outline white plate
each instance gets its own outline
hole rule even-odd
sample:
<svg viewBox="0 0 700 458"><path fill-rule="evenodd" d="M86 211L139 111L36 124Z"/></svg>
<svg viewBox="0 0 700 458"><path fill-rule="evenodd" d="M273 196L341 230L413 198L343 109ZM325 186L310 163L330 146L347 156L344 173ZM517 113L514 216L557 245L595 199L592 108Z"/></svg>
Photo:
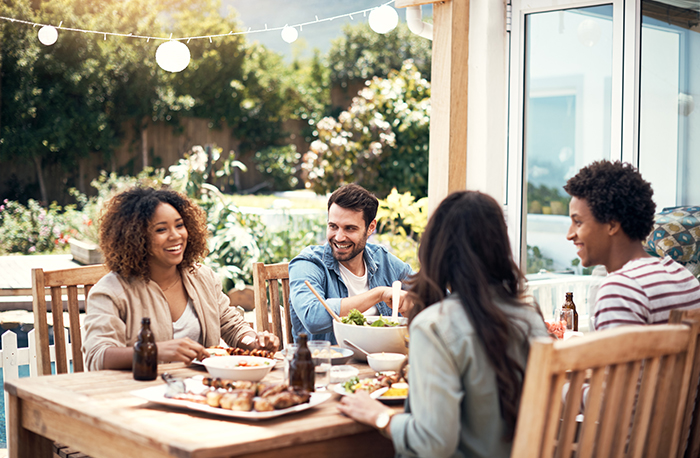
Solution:
<svg viewBox="0 0 700 458"><path fill-rule="evenodd" d="M130 394L155 403L204 412L226 417L247 419L250 420L261 420L268 419L306 410L314 407L328 400L333 395L330 393L312 393L309 402L283 409L265 412L247 411L234 411L210 406L189 401L179 400L164 397L167 387L166 384L134 391ZM186 381L188 390L197 391L197 383L203 390L203 385L199 382L188 379Z"/></svg>
<svg viewBox="0 0 700 458"><path fill-rule="evenodd" d="M270 361L273 369L279 365L284 361L277 359L273 359L265 358ZM194 360L189 364L204 367L204 365L202 361L196 360ZM210 356L210 358L214 358L218 356Z"/></svg>
<svg viewBox="0 0 700 458"><path fill-rule="evenodd" d="M406 396L396 396L390 397L382 396L388 389L388 387L385 387L370 393L370 397L382 401L401 401L406 399ZM334 387L333 391L338 394L343 395L353 394L346 391L343 384L338 384Z"/></svg>

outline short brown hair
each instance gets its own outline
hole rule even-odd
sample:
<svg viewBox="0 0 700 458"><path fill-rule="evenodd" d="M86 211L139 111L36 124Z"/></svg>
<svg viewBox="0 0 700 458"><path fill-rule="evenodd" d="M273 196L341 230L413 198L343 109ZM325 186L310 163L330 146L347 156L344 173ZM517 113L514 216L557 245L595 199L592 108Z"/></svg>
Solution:
<svg viewBox="0 0 700 458"><path fill-rule="evenodd" d="M375 218L379 204L377 197L359 185L353 183L342 186L332 193L328 201L328 211L333 203L345 209L363 212L363 216L367 229Z"/></svg>
<svg viewBox="0 0 700 458"><path fill-rule="evenodd" d="M105 211L100 220L100 245L106 264L110 270L128 279L134 277L150 281L150 271L148 261L150 254L149 250L151 241L148 229L157 207L162 203L166 203L175 208L182 218L188 233L187 243L182 262L177 268L192 268L208 254L207 243L208 232L205 212L197 205L184 195L169 189L156 189L137 186L116 195L107 202Z"/></svg>

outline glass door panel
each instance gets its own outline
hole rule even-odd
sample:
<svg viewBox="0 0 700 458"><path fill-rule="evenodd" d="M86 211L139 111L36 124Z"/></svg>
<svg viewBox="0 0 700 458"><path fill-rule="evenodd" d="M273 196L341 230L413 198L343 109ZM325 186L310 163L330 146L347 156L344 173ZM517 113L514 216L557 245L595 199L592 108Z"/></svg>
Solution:
<svg viewBox="0 0 700 458"><path fill-rule="evenodd" d="M682 205L700 205L700 101L700 0L681 2L665 0L656 1L642 0L640 91L639 168L644 177L652 183L657 209Z"/></svg>
<svg viewBox="0 0 700 458"><path fill-rule="evenodd" d="M568 207L569 198L562 187L581 167L595 160L611 158L613 103L613 4L561 10L538 12L525 15L524 48L523 141L523 170L524 190L523 213L527 212L526 236L527 250L527 272L572 270L580 272L574 247L565 237L569 226ZM613 156L618 157L620 153L616 151Z"/></svg>

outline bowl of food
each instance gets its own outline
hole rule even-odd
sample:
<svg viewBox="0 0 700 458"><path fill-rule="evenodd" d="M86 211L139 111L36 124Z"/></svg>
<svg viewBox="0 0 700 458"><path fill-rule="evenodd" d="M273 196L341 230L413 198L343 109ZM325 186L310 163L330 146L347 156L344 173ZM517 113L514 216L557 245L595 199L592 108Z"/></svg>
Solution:
<svg viewBox="0 0 700 458"><path fill-rule="evenodd" d="M331 346L330 349L330 357L332 365L342 365L346 363L353 355L353 351L346 348ZM321 357L326 357L329 356L325 354L325 350L320 350L316 349L312 351L312 357L316 358Z"/></svg>
<svg viewBox="0 0 700 458"><path fill-rule="evenodd" d="M265 377L275 365L273 361L266 358L250 356L241 356L234 355L230 356L224 356L212 357L204 359L202 363L206 368L211 377L229 380L252 381L259 381Z"/></svg>
<svg viewBox="0 0 700 458"><path fill-rule="evenodd" d="M405 363L407 356L401 353L389 353L383 352L381 353L370 353L367 357L367 362L372 369L377 372L382 372L393 371L399 373Z"/></svg>
<svg viewBox="0 0 700 458"><path fill-rule="evenodd" d="M399 318L398 323L391 322L390 317L365 317L356 310L352 310L348 316L342 318L343 322L333 321L334 334L339 345L343 348L352 350L355 358L361 360L366 360L365 355L345 342L346 340L356 345L368 353L395 353L408 354L408 349L406 345L408 332L407 322L406 318Z"/></svg>

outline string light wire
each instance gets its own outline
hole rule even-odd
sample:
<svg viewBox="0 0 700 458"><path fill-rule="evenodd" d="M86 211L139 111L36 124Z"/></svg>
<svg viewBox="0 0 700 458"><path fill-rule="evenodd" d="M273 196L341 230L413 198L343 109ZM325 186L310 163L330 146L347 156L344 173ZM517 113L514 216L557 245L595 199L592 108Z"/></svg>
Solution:
<svg viewBox="0 0 700 458"><path fill-rule="evenodd" d="M151 40L174 41L186 41L204 39L209 39L225 37L235 35L244 35L275 31L280 31L287 27L298 27L301 31L306 26L348 17L354 20L354 15L362 14L366 16L368 11L369 12L382 6L394 4L396 0L390 0L378 6L325 18L319 18L315 14L315 20L291 25L268 28L266 23L264 29L253 29L249 26L248 30L236 32L231 31L227 33L205 35L189 36L177 38L173 38L171 33L170 38L144 35L138 35L131 33L110 32L69 27L62 26L63 21L57 26L53 26L58 30L99 35L103 35L105 40L108 36L144 39L148 42ZM29 25L34 27L41 26L50 26L50 24L39 23L15 18L0 16L0 20Z"/></svg>

